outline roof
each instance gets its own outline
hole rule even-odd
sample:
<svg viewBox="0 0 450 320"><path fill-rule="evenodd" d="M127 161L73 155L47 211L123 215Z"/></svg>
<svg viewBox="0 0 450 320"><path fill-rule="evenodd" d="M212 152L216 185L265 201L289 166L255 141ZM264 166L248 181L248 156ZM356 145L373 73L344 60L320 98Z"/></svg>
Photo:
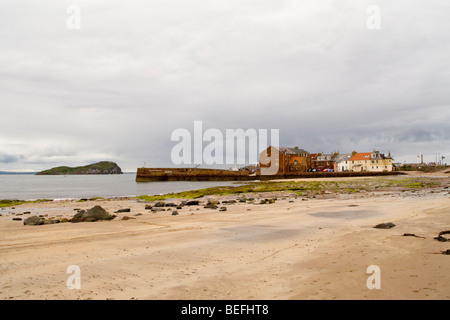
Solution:
<svg viewBox="0 0 450 320"><path fill-rule="evenodd" d="M308 152L306 150L297 148L285 147L278 147L277 149L281 152L287 154L298 154L296 155L308 154Z"/></svg>
<svg viewBox="0 0 450 320"><path fill-rule="evenodd" d="M370 160L371 158L372 152L367 152L369 153L356 153L352 156L350 160L352 161L365 160Z"/></svg>
<svg viewBox="0 0 450 320"><path fill-rule="evenodd" d="M348 161L351 159L352 155L353 154L340 154L335 157L334 162L339 163L339 162Z"/></svg>

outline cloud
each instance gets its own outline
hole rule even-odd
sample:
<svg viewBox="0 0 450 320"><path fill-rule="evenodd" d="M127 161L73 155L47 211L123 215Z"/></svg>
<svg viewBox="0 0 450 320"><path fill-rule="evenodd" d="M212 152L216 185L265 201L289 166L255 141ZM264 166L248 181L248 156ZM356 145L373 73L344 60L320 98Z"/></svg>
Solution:
<svg viewBox="0 0 450 320"><path fill-rule="evenodd" d="M21 158L20 156L5 154L0 154L0 163L4 163L6 164L16 162Z"/></svg>
<svg viewBox="0 0 450 320"><path fill-rule="evenodd" d="M425 8L418 0L405 2L377 1L381 11L381 30L373 31L366 29L367 7L374 1L260 1L252 0L219 2L207 0L189 2L177 0L140 2L136 1L78 1L81 12L81 30L69 30L66 26L68 1L55 2L47 0L35 2L17 0L1 2L0 7L0 100L2 104L2 123L0 129L0 152L10 155L7 164L36 169L52 164L65 165L105 158L118 162L127 171L143 165L170 166L171 132L178 128L192 129L194 120L202 120L206 128L280 129L281 144L297 145L311 151L389 150L400 159L415 160L417 150L433 155L437 152L450 153L449 132L450 76L447 65L450 48L450 23L445 15L450 6L447 1L431 0ZM13 149L11 141L21 146Z"/></svg>

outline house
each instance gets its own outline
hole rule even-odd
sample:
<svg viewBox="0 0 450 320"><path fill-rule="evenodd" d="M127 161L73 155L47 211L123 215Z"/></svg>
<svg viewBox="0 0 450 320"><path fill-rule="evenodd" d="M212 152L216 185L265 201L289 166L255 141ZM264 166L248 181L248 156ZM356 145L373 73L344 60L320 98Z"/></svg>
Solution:
<svg viewBox="0 0 450 320"><path fill-rule="evenodd" d="M334 171L337 172L346 172L350 171L350 160L352 156L352 154L338 154L334 159Z"/></svg>
<svg viewBox="0 0 450 320"><path fill-rule="evenodd" d="M315 169L321 171L328 169L326 170L334 169L334 158L337 154L338 153L333 154L329 154L319 153L314 155L316 156L311 160L312 165L312 169Z"/></svg>
<svg viewBox="0 0 450 320"><path fill-rule="evenodd" d="M392 164L393 160L390 154L386 156L378 151L374 150L373 152L359 153L353 151L352 157L350 159L350 166L349 171L356 172L374 172L393 171L393 166Z"/></svg>
<svg viewBox="0 0 450 320"><path fill-rule="evenodd" d="M309 152L303 149L296 147L292 148L288 147L277 147L271 146L267 148L267 149L260 153L260 168L266 168L271 166L271 159L278 162L279 166L278 173L276 173L280 175L287 174L293 174L308 171L311 165L310 156Z"/></svg>

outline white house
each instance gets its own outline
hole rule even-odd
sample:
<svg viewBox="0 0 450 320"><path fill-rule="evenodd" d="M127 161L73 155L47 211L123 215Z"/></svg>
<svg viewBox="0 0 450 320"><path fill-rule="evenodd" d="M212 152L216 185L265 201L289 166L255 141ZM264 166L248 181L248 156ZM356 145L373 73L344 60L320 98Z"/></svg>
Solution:
<svg viewBox="0 0 450 320"><path fill-rule="evenodd" d="M340 172L345 172L350 170L350 159L352 156L352 154L339 154L341 155L337 155L334 159L335 165L335 171Z"/></svg>

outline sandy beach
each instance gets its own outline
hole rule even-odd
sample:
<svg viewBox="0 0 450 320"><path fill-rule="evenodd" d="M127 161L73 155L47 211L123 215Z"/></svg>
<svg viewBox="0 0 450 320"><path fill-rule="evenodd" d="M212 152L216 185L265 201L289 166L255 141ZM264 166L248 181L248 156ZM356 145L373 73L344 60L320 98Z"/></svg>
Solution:
<svg viewBox="0 0 450 320"><path fill-rule="evenodd" d="M209 198L220 201L252 196L256 201L226 205L227 211L220 211L197 206L186 206L178 210L179 215L172 215L172 210L154 213L144 208L147 203L132 198L88 201L84 202L66 201L24 204L0 210L0 299L254 299L450 299L450 256L441 253L450 249L450 242L440 242L434 239L441 231L450 230L450 195L447 175L436 188L423 190L360 193L341 195L332 194L310 199L290 193L252 194ZM37 226L25 226L22 221L12 221L13 217L25 217L38 214L58 218L71 218L78 209L88 209L99 204L111 214L119 209L130 208L130 212L116 213L117 217L110 221L52 224ZM368 277L367 268L373 264L380 268L381 288L369 290L366 284ZM79 266L81 289L69 289L67 268L72 265ZM375 225L389 222L396 224L392 229L374 229ZM277 197L275 203L259 204L259 199ZM417 236L403 236L406 232ZM174 204L182 199L173 199ZM121 220L126 215L130 220ZM207 198L200 198L204 204Z"/></svg>

